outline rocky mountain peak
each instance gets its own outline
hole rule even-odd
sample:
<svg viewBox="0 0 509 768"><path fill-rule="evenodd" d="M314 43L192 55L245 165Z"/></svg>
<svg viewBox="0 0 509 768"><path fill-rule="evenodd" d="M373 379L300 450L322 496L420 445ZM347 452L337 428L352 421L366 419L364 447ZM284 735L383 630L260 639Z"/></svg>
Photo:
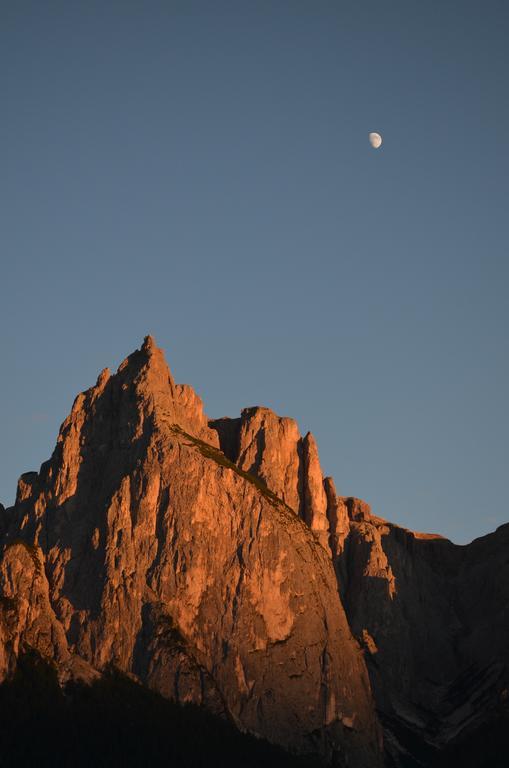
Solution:
<svg viewBox="0 0 509 768"><path fill-rule="evenodd" d="M94 386L79 394L60 430L52 456L38 471L21 474L14 508L0 511L0 681L12 674L23 648L29 647L55 662L60 680L96 678L112 666L168 698L195 703L232 720L237 726L296 752L318 756L326 765L379 768L383 757L375 705L382 719L391 766L423 766L422 754L435 753L506 713L508 683L508 526L463 548L446 540L407 531L372 514L369 505L357 498L338 495L332 478L323 476L316 440L310 432L302 436L296 421L259 406L243 409L238 417L208 420L200 398L189 385L176 384L161 350L149 335L141 347L123 361L115 374L104 368Z"/></svg>
<svg viewBox="0 0 509 768"><path fill-rule="evenodd" d="M79 395L61 428L54 453L38 473L23 474L3 542L0 585L8 612L1 625L0 673L5 675L15 666L17 652L26 643L55 660L64 679L77 674L91 678L111 664L164 695L182 702L191 701L229 715L238 726L293 750L318 754L327 762L348 756L351 766L379 766L380 758L378 729L364 661L350 630L339 597L331 559L299 513L299 505L323 501L315 486L320 483L317 453L309 437L302 441L295 423L263 408L246 409L238 420L209 425L200 399L190 386L175 384L162 351L149 336L140 348L127 357L113 375L103 370L94 386ZM219 450L227 430L233 439L231 450Z"/></svg>
<svg viewBox="0 0 509 768"><path fill-rule="evenodd" d="M153 350L157 349L157 345L156 344L155 339L152 335L148 334L148 335L144 337L144 341L142 346L142 350L145 351L150 354Z"/></svg>

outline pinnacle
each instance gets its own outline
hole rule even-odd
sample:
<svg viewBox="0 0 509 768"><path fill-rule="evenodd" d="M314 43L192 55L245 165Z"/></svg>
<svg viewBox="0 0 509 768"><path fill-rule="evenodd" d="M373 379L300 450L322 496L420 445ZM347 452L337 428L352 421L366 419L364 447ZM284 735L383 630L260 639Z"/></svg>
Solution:
<svg viewBox="0 0 509 768"><path fill-rule="evenodd" d="M144 342L142 346L142 350L148 352L150 352L158 348L157 347L154 337L152 335L148 335L144 337Z"/></svg>
<svg viewBox="0 0 509 768"><path fill-rule="evenodd" d="M109 368L104 368L100 373L97 379L96 386L97 387L103 387L111 377L111 373Z"/></svg>

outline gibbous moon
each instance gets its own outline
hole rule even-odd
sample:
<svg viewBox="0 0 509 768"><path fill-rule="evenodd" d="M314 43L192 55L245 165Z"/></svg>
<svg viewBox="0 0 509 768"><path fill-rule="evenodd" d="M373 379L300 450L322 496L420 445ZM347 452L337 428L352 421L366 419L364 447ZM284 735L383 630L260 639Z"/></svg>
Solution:
<svg viewBox="0 0 509 768"><path fill-rule="evenodd" d="M382 138L380 134L376 132L372 132L370 133L369 134L369 141L372 147L376 149L377 149L381 146L382 142Z"/></svg>

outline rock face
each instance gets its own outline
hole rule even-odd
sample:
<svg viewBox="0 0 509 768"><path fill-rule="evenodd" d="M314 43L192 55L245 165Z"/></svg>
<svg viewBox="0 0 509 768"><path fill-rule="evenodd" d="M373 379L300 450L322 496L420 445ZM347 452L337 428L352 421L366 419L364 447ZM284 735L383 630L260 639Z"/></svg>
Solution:
<svg viewBox="0 0 509 768"><path fill-rule="evenodd" d="M111 664L178 702L193 701L232 718L237 726L297 752L318 754L328 764L365 767L380 765L380 736L363 652L351 634L339 595L330 555L306 524L324 534L326 502L314 440L300 441L295 423L258 409L234 424L239 436L238 465L219 449L221 430L209 425L200 401L191 388L175 384L161 352L148 337L141 349L125 359L114 376L103 370L94 387L79 395L62 426L54 454L38 473L27 473L20 478L15 506L2 513L3 551L1 566L0 672L4 677L13 671L20 649L28 645L56 662L62 681L71 677L90 678Z"/></svg>
<svg viewBox="0 0 509 768"><path fill-rule="evenodd" d="M221 419L210 422L210 426L218 432L221 449L239 468L257 477L307 523L325 549L329 547L329 523L327 515L327 498L316 443L310 432L302 439L296 422L292 419L278 416L268 408L254 407L243 410L239 419Z"/></svg>
<svg viewBox="0 0 509 768"><path fill-rule="evenodd" d="M259 446L260 460L249 463L249 470L259 476L271 490L293 502L294 510L304 519L331 554L337 577L338 587L352 632L364 649L377 709L384 725L386 755L392 766L438 765L442 754L451 756L445 762L455 760L459 743L475 743L476 733L483 734L487 724L500 733L509 716L509 525L467 546L457 546L440 536L410 532L373 515L368 504L359 499L338 496L332 478L322 477L315 441L310 434L302 440L293 429L290 442L279 424L287 421L264 409L244 410L240 420L211 422L231 456L240 465L243 459L242 425L257 412L256 429L249 429L249 444ZM476 750L470 764L468 752L461 758L464 765L478 766ZM289 488L295 488L295 477L299 476L298 492L291 497Z"/></svg>
<svg viewBox="0 0 509 768"><path fill-rule="evenodd" d="M455 764L457 750L466 739L474 746L489 725L499 736L506 732L509 719L509 525L464 547L458 546L441 537L412 533L368 514L364 518L350 521L351 530L342 553L336 561L344 604L352 630L364 647L378 709L385 727L386 748L396 765L440 764L440 751L451 751L451 757L443 764ZM461 757L461 765L482 765L475 750ZM486 765L503 765L490 758Z"/></svg>
<svg viewBox="0 0 509 768"><path fill-rule="evenodd" d="M222 419L209 423L218 433L222 449L237 465L252 473L283 500L305 521L332 557L339 590L352 632L363 647L378 711L384 726L386 755L393 765L413 766L438 764L441 753L455 759L457 744L480 734L488 723L509 721L509 525L462 548L439 536L415 533L401 528L373 515L369 505L359 499L337 495L333 479L322 476L315 439L309 434L302 439L294 420L279 417L264 407L245 409L239 419ZM461 759L468 766L468 754Z"/></svg>
<svg viewBox="0 0 509 768"><path fill-rule="evenodd" d="M333 479L323 476L313 435L301 436L295 421L261 407L245 408L239 418L208 420L192 388L175 384L161 352L149 336L140 350L127 357L114 376L103 370L93 388L79 395L62 426L53 456L39 470L21 475L14 508L0 508L0 680L13 674L20 651L27 645L55 661L62 684L71 678L91 682L110 664L176 702L194 702L233 720L238 727L299 753L318 755L325 764L363 768L382 765L381 731L374 707L383 725L386 762L392 766L481 765L478 748L488 732L491 744L503 744L509 718L509 525L462 548L438 536L414 533L376 517L362 500L337 494ZM503 764L493 754L489 767Z"/></svg>

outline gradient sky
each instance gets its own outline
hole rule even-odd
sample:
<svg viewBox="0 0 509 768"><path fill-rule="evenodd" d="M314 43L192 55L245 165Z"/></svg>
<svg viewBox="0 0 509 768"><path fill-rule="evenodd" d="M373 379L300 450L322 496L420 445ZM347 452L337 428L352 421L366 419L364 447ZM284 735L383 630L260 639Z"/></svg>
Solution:
<svg viewBox="0 0 509 768"><path fill-rule="evenodd" d="M292 417L317 437L323 467L342 493L367 499L377 514L413 529L441 532L461 544L509 520L507 481L508 450L509 4L506 0L311 0L139 1L0 2L0 217L1 501L12 504L18 474L37 468L51 453L58 430L77 392L93 384L103 366L114 367L151 332L163 348L177 381L195 385L210 416L237 415L241 408L260 403ZM367 143L369 131L381 131L385 142L378 152Z"/></svg>

